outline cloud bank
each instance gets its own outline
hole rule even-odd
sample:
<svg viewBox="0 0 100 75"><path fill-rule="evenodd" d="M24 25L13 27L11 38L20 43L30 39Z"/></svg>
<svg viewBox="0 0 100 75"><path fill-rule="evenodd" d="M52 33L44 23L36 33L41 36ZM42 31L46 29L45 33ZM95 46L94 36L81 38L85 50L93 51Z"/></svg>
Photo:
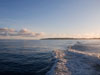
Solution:
<svg viewBox="0 0 100 75"><path fill-rule="evenodd" d="M63 33L59 34L52 34L48 35L47 39L48 38L100 38L100 33L88 33L76 34L68 34Z"/></svg>
<svg viewBox="0 0 100 75"><path fill-rule="evenodd" d="M90 33L86 34L88 33L80 34L67 34L63 33L59 34L52 34L54 33L50 34L46 34L43 32L38 32L40 33L36 32L32 32L31 30L24 28L18 31L16 29L10 28L0 28L0 39L34 39L47 38L100 38L100 34L98 33Z"/></svg>
<svg viewBox="0 0 100 75"><path fill-rule="evenodd" d="M16 37L14 38L18 37L22 37L25 38L25 37L27 38L31 37L32 38L40 38L44 36L45 34L42 32L38 33L36 32L32 32L31 30L24 28L18 31L14 29L8 28L0 28L0 37L9 37L7 36L12 37Z"/></svg>

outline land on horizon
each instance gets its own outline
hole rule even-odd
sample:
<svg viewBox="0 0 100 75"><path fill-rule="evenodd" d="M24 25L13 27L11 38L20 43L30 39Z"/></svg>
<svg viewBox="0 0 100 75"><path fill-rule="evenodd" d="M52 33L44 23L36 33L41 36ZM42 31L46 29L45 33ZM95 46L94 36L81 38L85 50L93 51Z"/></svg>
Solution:
<svg viewBox="0 0 100 75"><path fill-rule="evenodd" d="M41 38L43 39L39 39L42 40L100 40L100 38Z"/></svg>

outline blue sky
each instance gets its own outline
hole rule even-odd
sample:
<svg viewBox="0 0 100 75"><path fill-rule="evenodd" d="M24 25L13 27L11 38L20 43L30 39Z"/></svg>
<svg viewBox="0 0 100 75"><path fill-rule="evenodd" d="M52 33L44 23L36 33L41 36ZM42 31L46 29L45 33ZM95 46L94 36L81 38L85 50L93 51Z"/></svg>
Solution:
<svg viewBox="0 0 100 75"><path fill-rule="evenodd" d="M0 28L13 28L17 30L22 30L20 29L26 28L34 32L43 32L47 34L89 34L93 33L100 34L100 1L98 0L0 0Z"/></svg>

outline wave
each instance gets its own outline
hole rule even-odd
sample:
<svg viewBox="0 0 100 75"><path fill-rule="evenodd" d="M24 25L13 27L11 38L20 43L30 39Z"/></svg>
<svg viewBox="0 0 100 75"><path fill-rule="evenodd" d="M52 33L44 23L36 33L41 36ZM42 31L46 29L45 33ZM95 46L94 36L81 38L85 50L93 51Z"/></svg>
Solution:
<svg viewBox="0 0 100 75"><path fill-rule="evenodd" d="M54 64L50 71L45 74L47 75L100 75L100 53L97 53L89 51L87 51L92 49L92 46L91 48L87 45L80 43L82 42L77 42L77 43L71 46L68 46L67 50L58 50L60 49L55 50L52 52L55 59L56 59Z"/></svg>
<svg viewBox="0 0 100 75"><path fill-rule="evenodd" d="M88 51L87 52L88 48L84 48L83 50L80 48L86 47L88 47L82 44L77 44L77 43L74 45L69 47L66 52L66 59L68 60L66 64L67 64L68 67L71 72L72 75L100 75L100 53L97 53ZM76 47L77 45L77 49ZM85 49L87 50L84 50Z"/></svg>

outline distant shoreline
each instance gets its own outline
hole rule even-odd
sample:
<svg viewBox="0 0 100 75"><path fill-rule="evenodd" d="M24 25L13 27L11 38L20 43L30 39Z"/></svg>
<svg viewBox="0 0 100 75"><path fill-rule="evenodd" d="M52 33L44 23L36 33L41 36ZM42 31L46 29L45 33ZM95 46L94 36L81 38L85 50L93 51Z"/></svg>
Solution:
<svg viewBox="0 0 100 75"><path fill-rule="evenodd" d="M42 38L40 39L0 39L1 40L100 40L100 38Z"/></svg>
<svg viewBox="0 0 100 75"><path fill-rule="evenodd" d="M100 38L41 38L43 39L39 39L42 40L100 40Z"/></svg>

